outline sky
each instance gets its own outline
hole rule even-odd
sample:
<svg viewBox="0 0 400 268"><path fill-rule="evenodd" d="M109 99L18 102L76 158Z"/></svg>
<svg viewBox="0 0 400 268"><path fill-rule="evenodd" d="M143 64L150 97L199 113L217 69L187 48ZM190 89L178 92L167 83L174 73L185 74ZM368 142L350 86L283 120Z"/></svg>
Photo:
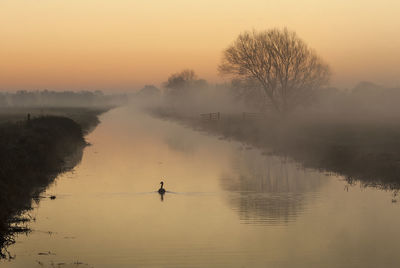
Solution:
<svg viewBox="0 0 400 268"><path fill-rule="evenodd" d="M0 0L0 91L49 89L56 90L84 90L127 91L140 88L146 84L160 85L171 74L187 68L194 69L198 75L212 83L222 82L227 79L218 75L217 68L222 56L222 52L241 32L254 29L261 30L286 27L294 31L332 67L331 85L342 88L354 87L359 81L369 81L391 87L400 86L400 0L351 0L337 0L333 1L319 0L201 0L197 1L179 0Z"/></svg>

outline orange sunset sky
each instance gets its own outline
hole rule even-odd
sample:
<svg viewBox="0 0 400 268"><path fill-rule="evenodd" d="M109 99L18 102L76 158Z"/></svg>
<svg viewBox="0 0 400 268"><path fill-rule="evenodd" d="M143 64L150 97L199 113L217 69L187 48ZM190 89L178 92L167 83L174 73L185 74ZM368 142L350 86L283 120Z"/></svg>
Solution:
<svg viewBox="0 0 400 268"><path fill-rule="evenodd" d="M365 0L346 1L342 0L329 1L321 0L285 0L279 1L257 0L203 0L199 1L165 0L0 0L0 90L41 89L68 90L93 90L126 91L140 88L145 84L154 84L158 86L172 73L188 68L194 69L199 76L211 82L220 82L224 79L218 76L217 68L222 52L242 31L254 29L259 30L285 26L295 31L331 65L333 73L331 85L339 87L352 87L360 81L370 81L388 86L400 86L400 1L390 0L373 1Z"/></svg>

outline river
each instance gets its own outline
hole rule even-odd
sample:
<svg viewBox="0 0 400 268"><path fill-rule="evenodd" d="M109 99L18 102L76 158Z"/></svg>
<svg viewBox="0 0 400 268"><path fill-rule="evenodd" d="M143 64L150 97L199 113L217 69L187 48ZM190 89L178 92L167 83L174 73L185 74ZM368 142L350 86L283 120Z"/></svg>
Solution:
<svg viewBox="0 0 400 268"><path fill-rule="evenodd" d="M184 127L176 123L156 119L129 106L112 110L101 116L101 124L86 138L92 145L85 149L81 163L71 172L61 174L43 195L56 195L56 199L43 198L29 214L36 219L28 225L34 230L28 235L17 236L17 242L8 249L17 258L0 262L1 267L167 267L394 267L399 267L400 205L392 201L392 193L370 188L348 186L342 177L305 169L290 160L277 157L234 141L229 141ZM156 191L160 185L163 180L168 193L161 197Z"/></svg>

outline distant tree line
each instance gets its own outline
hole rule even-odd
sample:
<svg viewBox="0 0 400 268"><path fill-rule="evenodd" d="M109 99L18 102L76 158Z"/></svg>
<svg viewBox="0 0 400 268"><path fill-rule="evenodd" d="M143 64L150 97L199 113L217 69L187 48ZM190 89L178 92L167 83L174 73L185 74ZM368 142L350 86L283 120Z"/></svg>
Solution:
<svg viewBox="0 0 400 268"><path fill-rule="evenodd" d="M113 105L123 102L125 98L121 95L106 95L100 91L81 91L77 92L71 91L51 91L47 90L39 91L28 91L23 90L13 93L0 93L0 107L39 107L43 106L78 107L96 106Z"/></svg>
<svg viewBox="0 0 400 268"><path fill-rule="evenodd" d="M245 99L257 99L257 105L281 114L287 114L302 105L308 105L313 102L317 92L328 84L330 73L329 66L294 32L284 29L273 29L259 32L255 31L241 33L229 47L225 48L219 70L222 75L232 75L231 85L215 85L213 89L232 88L232 93L241 93L236 95L241 96ZM199 78L193 70L187 69L180 72L173 74L163 84L164 90L163 94L168 101L175 104L184 103L200 94L206 89L210 87L206 80ZM140 93L147 91L152 87L145 87Z"/></svg>
<svg viewBox="0 0 400 268"><path fill-rule="evenodd" d="M331 73L329 65L293 31L285 29L271 29L264 31L246 31L239 35L223 52L223 56L219 68L220 74L225 76L229 79L223 84L211 85L205 80L198 77L194 70L188 69L170 75L160 90L152 85L145 86L136 96L158 97L163 96L166 103L175 107L184 106L188 107L191 103L212 102L212 97L216 95L209 93L213 91L222 91L228 94L227 98L231 98L246 105L250 109L265 112L286 115L293 113L299 109L308 109L316 106L338 112L342 111L374 111L378 113L395 113L400 99L400 88L387 88L366 82L362 82L352 89L342 90L328 86Z"/></svg>

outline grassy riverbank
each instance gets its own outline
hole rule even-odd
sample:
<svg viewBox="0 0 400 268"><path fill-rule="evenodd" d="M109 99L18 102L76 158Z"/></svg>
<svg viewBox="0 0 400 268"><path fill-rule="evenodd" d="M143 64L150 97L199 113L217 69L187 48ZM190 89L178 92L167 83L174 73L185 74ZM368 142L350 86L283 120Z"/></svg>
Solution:
<svg viewBox="0 0 400 268"><path fill-rule="evenodd" d="M84 134L90 132L99 122L97 116L107 110L113 108L113 106L104 106L100 107L93 107L89 108L77 107L26 107L10 108L0 107L0 125L6 123L14 123L19 121L23 121L27 119L27 115L30 114L31 118L47 116L58 116L70 118L79 124L83 130Z"/></svg>
<svg viewBox="0 0 400 268"><path fill-rule="evenodd" d="M233 139L262 149L271 154L283 155L301 163L304 167L316 169L330 173L343 175L350 185L358 182L365 187L372 186L397 192L400 188L400 122L393 121L389 122L344 119L336 120L322 119L306 120L300 117L287 120L274 118L254 119L245 119L240 115L221 114L219 120L202 120L200 116L189 116L176 113L166 109L154 109L150 111L155 116L180 122L190 126L198 130L220 136L226 139Z"/></svg>
<svg viewBox="0 0 400 268"><path fill-rule="evenodd" d="M0 126L0 161L1 165L0 176L0 245L2 258L8 258L12 256L6 251L7 246L14 242L14 235L19 232L29 231L24 225L27 219L20 219L21 212L31 209L32 199L38 202L40 194L60 173L73 168L81 160L83 149L86 145L84 136L99 123L98 115L109 108L88 109L80 108L56 108L43 110L25 108L16 110L0 110L0 117L3 122ZM28 112L31 119L27 120Z"/></svg>

